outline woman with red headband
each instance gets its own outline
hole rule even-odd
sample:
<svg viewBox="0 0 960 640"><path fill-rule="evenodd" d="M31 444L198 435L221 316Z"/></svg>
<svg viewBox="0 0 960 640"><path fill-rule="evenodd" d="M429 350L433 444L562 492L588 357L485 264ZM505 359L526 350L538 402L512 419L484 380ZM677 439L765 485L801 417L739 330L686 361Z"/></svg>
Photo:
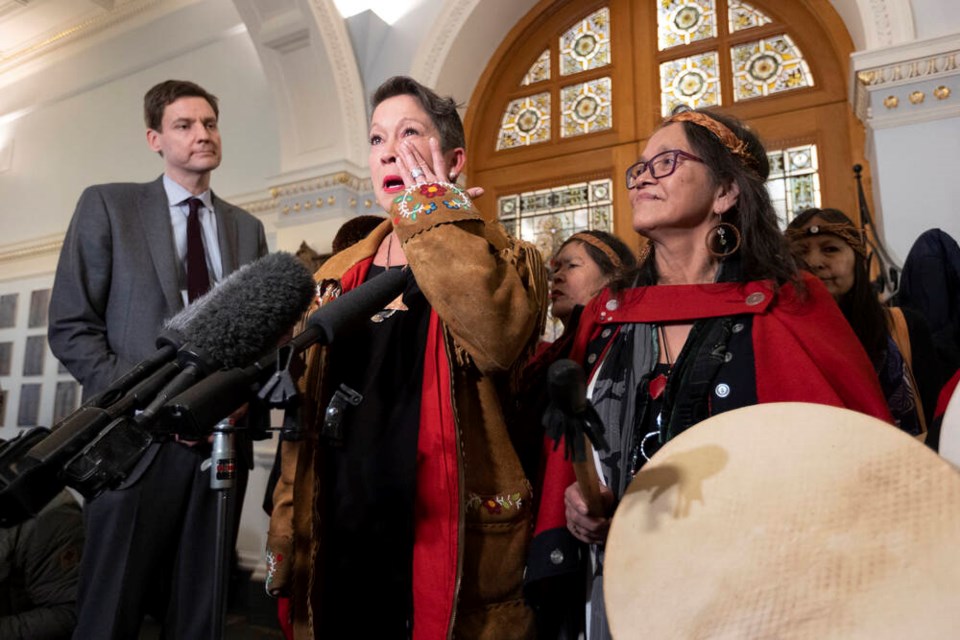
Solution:
<svg viewBox="0 0 960 640"><path fill-rule="evenodd" d="M609 449L596 455L606 513L590 515L580 486L556 456L549 461L536 533L547 540L557 519L556 488L563 485L562 525L576 540L593 545L586 627L589 639L608 637L602 597L603 551L611 515L633 476L664 443L711 415L758 403L800 401L845 407L891 421L875 372L847 322L820 281L798 270L780 229L764 183L770 170L765 150L755 134L735 119L710 112L686 111L667 119L650 137L638 161L625 172L636 231L648 240L648 251L639 268L638 286L615 294L603 292L584 309L570 357L584 365L591 384L591 400L603 424ZM565 548L554 528L552 549L545 547L555 577L562 565L575 563L576 551ZM537 558L532 555L527 575L537 575Z"/></svg>
<svg viewBox="0 0 960 640"><path fill-rule="evenodd" d="M883 306L870 282L866 247L862 233L842 211L814 208L802 212L789 224L786 234L795 256L819 278L837 302L870 358L877 372L892 415L900 428L923 441L927 434L927 425L931 423L939 389L946 380L925 321L913 311ZM935 449L937 442L929 442Z"/></svg>
<svg viewBox="0 0 960 640"><path fill-rule="evenodd" d="M584 306L603 289L609 286L616 290L630 285L635 274L636 258L624 242L607 232L592 230L575 233L564 242L551 261L551 280L550 295L552 316L566 326L576 306Z"/></svg>

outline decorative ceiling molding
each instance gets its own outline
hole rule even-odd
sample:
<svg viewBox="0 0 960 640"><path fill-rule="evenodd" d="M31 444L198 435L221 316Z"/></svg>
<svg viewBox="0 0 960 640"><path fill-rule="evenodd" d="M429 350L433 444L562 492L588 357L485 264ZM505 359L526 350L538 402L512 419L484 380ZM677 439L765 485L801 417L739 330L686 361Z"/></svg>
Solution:
<svg viewBox="0 0 960 640"><path fill-rule="evenodd" d="M867 49L872 49L891 46L911 41L916 37L910 0L857 0L863 16L872 17L872 21L864 20L865 33Z"/></svg>
<svg viewBox="0 0 960 640"><path fill-rule="evenodd" d="M442 66L447 59L450 51L463 27L478 4L480 0L459 0L455 2L446 2L427 36L421 39L421 45L415 53L411 67L411 75L427 86L435 87L438 82Z"/></svg>
<svg viewBox="0 0 960 640"><path fill-rule="evenodd" d="M356 59L345 23L339 12L331 0L312 0L310 4L323 48L331 67L341 110L342 121L346 129L344 133L348 160L357 163L364 163L366 156L365 142L367 135L367 120L365 104L365 91L359 72Z"/></svg>
<svg viewBox="0 0 960 640"><path fill-rule="evenodd" d="M310 221L304 220L305 214L336 215L370 213L382 213L376 203L370 179L358 176L346 170L330 173L273 186L265 194L261 192L226 198L230 202L263 219L274 213L283 217L282 225L294 225ZM0 247L0 264L47 256L55 256L61 250L64 234L56 234L34 240Z"/></svg>
<svg viewBox="0 0 960 640"><path fill-rule="evenodd" d="M372 209L375 205L372 186L370 179L359 177L348 171L339 171L332 173L303 179L274 186L269 189L269 198L262 198L256 195L230 200L237 205L258 216L275 213L283 216L314 211L318 212L326 208L342 213L347 212L358 213Z"/></svg>
<svg viewBox="0 0 960 640"><path fill-rule="evenodd" d="M59 253L63 242L63 236L58 234L26 242L7 246L6 247L0 246L0 263L16 261Z"/></svg>
<svg viewBox="0 0 960 640"><path fill-rule="evenodd" d="M851 58L851 69L853 76L851 101L857 117L873 128L896 126L960 115L960 34L957 34L873 51L857 52Z"/></svg>
<svg viewBox="0 0 960 640"><path fill-rule="evenodd" d="M16 66L46 54L58 48L95 34L131 18L160 3L163 0L129 0L120 4L116 4L105 13L86 19L72 26L63 29L52 35L43 35L14 49L0 53L0 74Z"/></svg>

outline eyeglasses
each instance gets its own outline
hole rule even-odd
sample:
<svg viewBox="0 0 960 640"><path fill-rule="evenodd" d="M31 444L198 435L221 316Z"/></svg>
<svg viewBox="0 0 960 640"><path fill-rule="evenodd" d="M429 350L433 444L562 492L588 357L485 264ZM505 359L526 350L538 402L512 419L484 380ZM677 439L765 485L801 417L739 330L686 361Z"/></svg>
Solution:
<svg viewBox="0 0 960 640"><path fill-rule="evenodd" d="M705 162L700 158L681 150L667 150L656 155L648 161L640 161L629 167L626 172L626 182L628 190L636 187L640 178L648 168L652 178L659 179L672 175L678 166L680 157L698 162Z"/></svg>

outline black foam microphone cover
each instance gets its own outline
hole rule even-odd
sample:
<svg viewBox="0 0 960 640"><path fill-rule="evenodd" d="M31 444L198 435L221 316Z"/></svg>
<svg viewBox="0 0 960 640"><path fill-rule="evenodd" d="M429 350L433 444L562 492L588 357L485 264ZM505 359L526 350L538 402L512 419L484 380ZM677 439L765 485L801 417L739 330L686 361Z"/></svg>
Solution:
<svg viewBox="0 0 960 640"><path fill-rule="evenodd" d="M218 369L231 369L248 365L277 344L307 309L314 293L314 282L307 268L291 253L277 252L263 257L239 269L198 300L189 308L166 324L165 329L187 337L189 341L178 351L178 359L184 367L156 396L137 418L140 423L151 421L168 401Z"/></svg>
<svg viewBox="0 0 960 640"><path fill-rule="evenodd" d="M277 252L265 256L240 268L202 297L165 324L164 331L181 335L187 343L181 350L181 355L193 355L205 362L215 363L214 368L229 368L245 366L274 346L299 319L306 310L314 294L314 281L306 267L291 253Z"/></svg>
<svg viewBox="0 0 960 640"><path fill-rule="evenodd" d="M169 401L166 407L167 417L165 421L183 433L201 433L212 426L214 422L234 410L261 388L265 376L274 372L280 359L280 351L267 355L244 369L227 369L215 372L204 379L191 385L182 393ZM408 277L406 269L386 271L323 305L308 318L305 329L285 345L286 350L295 355L318 343L328 345L384 307L404 291ZM283 376L275 376L277 380L290 379Z"/></svg>

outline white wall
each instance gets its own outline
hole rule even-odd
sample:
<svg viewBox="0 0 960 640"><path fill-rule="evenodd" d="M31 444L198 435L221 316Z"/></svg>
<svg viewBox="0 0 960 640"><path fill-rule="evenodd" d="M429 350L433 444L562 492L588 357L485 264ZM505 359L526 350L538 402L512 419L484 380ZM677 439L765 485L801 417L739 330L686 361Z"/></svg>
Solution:
<svg viewBox="0 0 960 640"><path fill-rule="evenodd" d="M78 51L33 75L1 87L0 135L13 146L9 170L0 173L0 218L4 230L0 246L65 232L77 198L84 187L99 182L152 180L162 172L161 160L146 147L142 108L143 93L155 83L172 77L196 81L220 98L225 161L213 179L213 189L224 196L267 188L267 177L278 173L278 129L274 106L253 47L234 8L228 0L217 0L188 5L153 22Z"/></svg>
<svg viewBox="0 0 960 640"><path fill-rule="evenodd" d="M960 117L879 130L874 133L875 154L879 160L874 168L875 181L878 185L886 238L894 258L902 262L906 257L912 244L921 233L929 228L941 228L956 239L960 239Z"/></svg>
<svg viewBox="0 0 960 640"><path fill-rule="evenodd" d="M949 34L955 34L960 32L960 5L954 0L909 0L913 10L917 40L923 40Z"/></svg>

